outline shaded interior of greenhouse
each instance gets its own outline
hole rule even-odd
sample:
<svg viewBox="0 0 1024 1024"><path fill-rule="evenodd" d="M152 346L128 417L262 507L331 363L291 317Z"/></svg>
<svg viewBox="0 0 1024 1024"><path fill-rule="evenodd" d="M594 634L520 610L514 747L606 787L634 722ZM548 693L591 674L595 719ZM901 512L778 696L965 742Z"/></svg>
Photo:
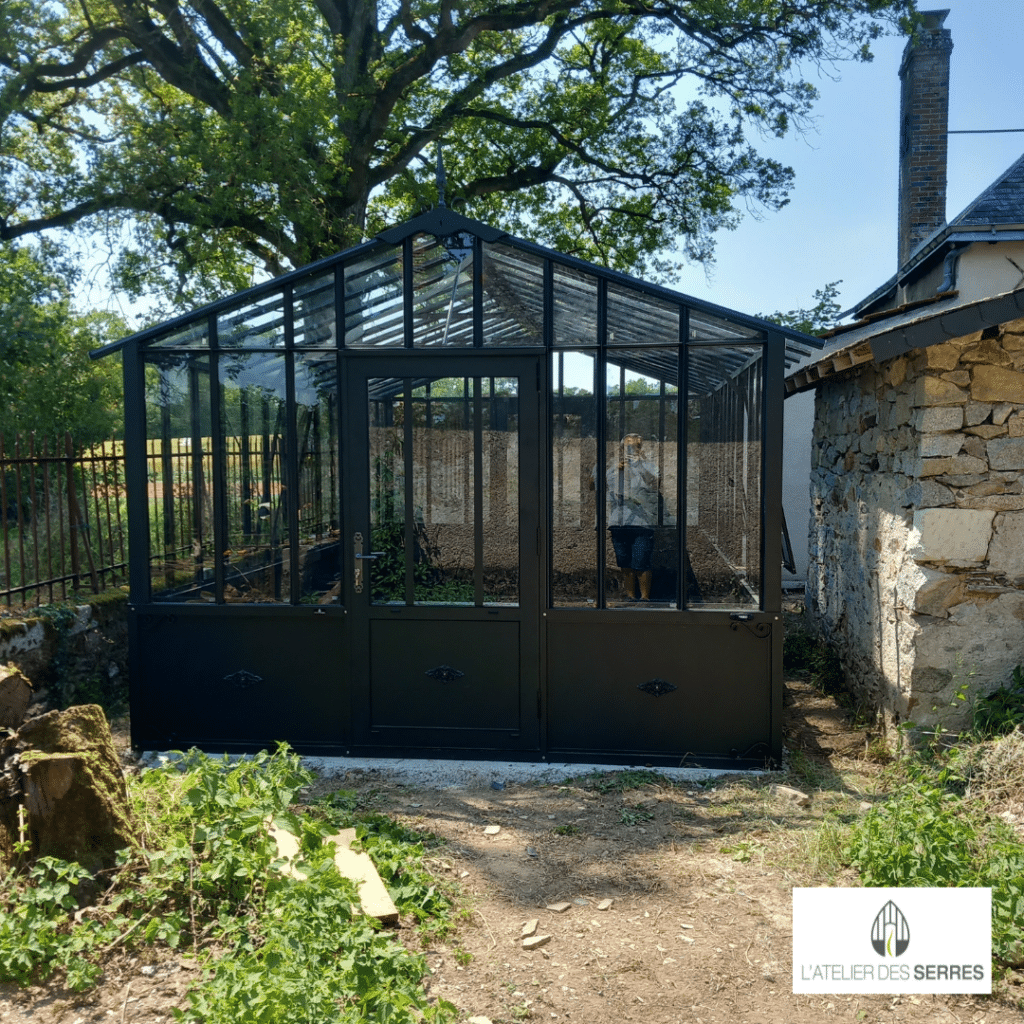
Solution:
<svg viewBox="0 0 1024 1024"><path fill-rule="evenodd" d="M781 755L782 402L784 369L821 343L796 332L642 282L515 238L441 207L336 256L106 347L123 355L130 534L132 743L146 749L252 750L283 741L310 753L751 766L779 763Z"/></svg>

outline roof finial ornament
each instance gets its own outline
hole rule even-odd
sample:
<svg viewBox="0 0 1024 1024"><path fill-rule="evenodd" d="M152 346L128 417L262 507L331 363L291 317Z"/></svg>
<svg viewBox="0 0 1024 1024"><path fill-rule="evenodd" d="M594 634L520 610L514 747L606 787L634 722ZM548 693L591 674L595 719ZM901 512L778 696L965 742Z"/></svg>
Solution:
<svg viewBox="0 0 1024 1024"><path fill-rule="evenodd" d="M437 154L436 177L438 196L438 206L442 208L446 206L445 199L446 176L443 163L442 148L442 143L439 138L436 143L437 147Z"/></svg>

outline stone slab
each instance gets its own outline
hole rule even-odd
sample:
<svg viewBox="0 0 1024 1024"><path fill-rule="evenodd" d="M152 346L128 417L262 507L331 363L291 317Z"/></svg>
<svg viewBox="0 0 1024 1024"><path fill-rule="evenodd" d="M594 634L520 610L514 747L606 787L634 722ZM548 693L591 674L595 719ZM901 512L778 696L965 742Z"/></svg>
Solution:
<svg viewBox="0 0 1024 1024"><path fill-rule="evenodd" d="M335 846L334 862L340 874L356 883L363 912L387 924L399 923L399 913L387 891L372 861L364 851L351 851L350 846L356 837L356 829L349 828L327 838L326 842L332 842ZM284 873L302 881L306 874L294 866L299 856L299 843L296 837L288 831L277 827L270 821L268 828L278 847L279 856L290 862L281 868Z"/></svg>
<svg viewBox="0 0 1024 1024"><path fill-rule="evenodd" d="M913 518L913 526L908 539L908 552L915 561L952 562L963 564L981 563L985 560L992 533L993 512L977 509L964 509L935 508L915 510Z"/></svg>
<svg viewBox="0 0 1024 1024"><path fill-rule="evenodd" d="M975 401L1004 402L1024 404L1024 373L998 366L978 365L973 371L971 386L971 396Z"/></svg>
<svg viewBox="0 0 1024 1024"><path fill-rule="evenodd" d="M964 411L962 407L956 406L941 406L916 409L914 417L914 425L919 431L928 433L958 430L964 425Z"/></svg>
<svg viewBox="0 0 1024 1024"><path fill-rule="evenodd" d="M1012 582L1024 577L1024 512L1007 512L996 517L994 527L994 535L989 547L988 558L990 571L1003 573Z"/></svg>
<svg viewBox="0 0 1024 1024"><path fill-rule="evenodd" d="M991 468L997 470L1011 470L1024 469L1024 437L1008 437L988 441L988 457Z"/></svg>

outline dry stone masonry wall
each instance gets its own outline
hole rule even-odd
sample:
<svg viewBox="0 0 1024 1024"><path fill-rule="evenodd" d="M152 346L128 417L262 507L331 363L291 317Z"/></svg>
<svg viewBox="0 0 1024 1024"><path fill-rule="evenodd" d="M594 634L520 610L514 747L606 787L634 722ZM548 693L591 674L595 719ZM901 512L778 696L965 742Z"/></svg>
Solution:
<svg viewBox="0 0 1024 1024"><path fill-rule="evenodd" d="M1007 682L1014 666L1024 662L1024 320L1018 320L826 380L817 391L812 463L808 611L823 633L839 646L852 686L881 710L890 726L910 721L922 726L961 727L967 713L955 697L961 684L969 683L973 692L988 692Z"/></svg>

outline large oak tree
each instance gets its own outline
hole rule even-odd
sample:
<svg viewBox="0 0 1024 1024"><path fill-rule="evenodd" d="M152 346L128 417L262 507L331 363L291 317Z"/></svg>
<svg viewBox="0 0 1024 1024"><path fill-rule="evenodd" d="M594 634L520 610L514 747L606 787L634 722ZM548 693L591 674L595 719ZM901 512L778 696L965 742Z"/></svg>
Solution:
<svg viewBox="0 0 1024 1024"><path fill-rule="evenodd" d="M634 272L665 272L664 254L676 245L692 260L711 259L715 231L734 226L745 207L773 210L786 202L793 171L760 154L749 139L785 133L807 116L815 95L805 70L834 60L869 58L868 43L886 29L908 26L914 0L134 0L4 0L0 13L0 241L27 238L50 228L81 228L109 241L120 286L185 304L249 283L255 266L275 273L327 255L437 201L433 164L437 143L443 142L450 206L566 251Z"/></svg>

